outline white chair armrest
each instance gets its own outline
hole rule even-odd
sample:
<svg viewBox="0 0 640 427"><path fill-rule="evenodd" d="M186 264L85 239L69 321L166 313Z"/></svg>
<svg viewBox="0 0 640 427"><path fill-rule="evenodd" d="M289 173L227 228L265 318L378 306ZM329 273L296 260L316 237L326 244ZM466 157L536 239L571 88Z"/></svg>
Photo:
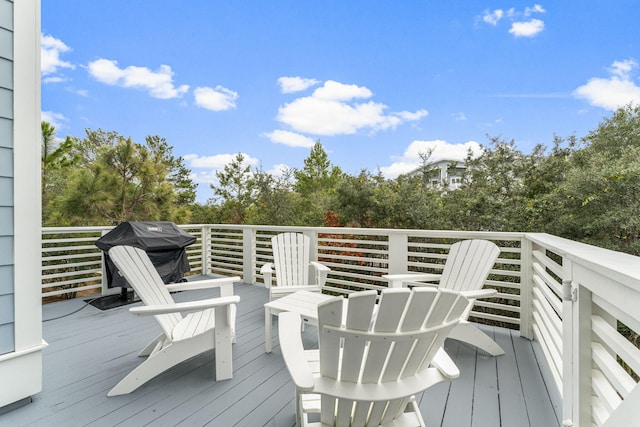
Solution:
<svg viewBox="0 0 640 427"><path fill-rule="evenodd" d="M448 378L453 379L459 377L460 372L454 361L450 357L442 347L438 351L432 360L431 365L439 370L442 374Z"/></svg>
<svg viewBox="0 0 640 427"><path fill-rule="evenodd" d="M328 274L331 270L330 268L318 262L314 261L310 261L310 267L315 270L315 274L313 278L315 282L314 285L321 287L323 287L326 282Z"/></svg>
<svg viewBox="0 0 640 427"><path fill-rule="evenodd" d="M384 279L388 281L390 288L398 288L403 287L405 282L435 281L440 280L441 275L432 273L408 273L406 274L391 274L380 276Z"/></svg>
<svg viewBox="0 0 640 427"><path fill-rule="evenodd" d="M230 296L226 297L216 298L211 299L195 301L184 302L166 305L146 306L135 307L128 309L132 314L139 315L154 315L197 310L202 310L226 305L237 304L240 300L240 296Z"/></svg>
<svg viewBox="0 0 640 427"><path fill-rule="evenodd" d="M281 350L284 361L296 387L303 391L312 391L314 387L314 378L310 367L306 360L305 354L301 337L301 330L302 322L299 313L283 312L278 315L278 331Z"/></svg>
<svg viewBox="0 0 640 427"><path fill-rule="evenodd" d="M466 297L470 299L475 299L491 297L497 294L497 290L493 289L479 289L481 290L468 291L464 291L460 292L461 295Z"/></svg>
<svg viewBox="0 0 640 427"><path fill-rule="evenodd" d="M310 261L311 266L313 266L316 270L324 272L330 272L331 270L330 268L318 262L314 261Z"/></svg>
<svg viewBox="0 0 640 427"><path fill-rule="evenodd" d="M264 283L266 288L269 289L272 287L272 276L274 271L273 268L273 264L271 263L266 263L261 267L260 272L262 274Z"/></svg>
<svg viewBox="0 0 640 427"><path fill-rule="evenodd" d="M191 281L179 283L171 284L167 284L166 287L169 291L181 291L202 289L218 287L221 287L228 284L232 284L241 280L240 276L233 276L231 277L227 277L210 279Z"/></svg>

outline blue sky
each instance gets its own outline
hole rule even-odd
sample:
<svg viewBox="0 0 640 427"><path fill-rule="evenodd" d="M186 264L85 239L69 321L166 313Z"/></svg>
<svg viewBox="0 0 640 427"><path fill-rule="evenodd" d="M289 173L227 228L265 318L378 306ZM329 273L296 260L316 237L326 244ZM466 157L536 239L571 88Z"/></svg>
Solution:
<svg viewBox="0 0 640 427"><path fill-rule="evenodd" d="M551 147L554 135L583 137L615 109L630 102L640 103L640 2L633 0L535 3L518 1L331 1L97 0L42 0L42 118L55 124L59 138L68 135L83 137L85 128L111 130L142 143L147 135L163 136L193 172L193 178L199 183L198 200L202 202L213 196L208 184L215 181L215 173L241 151L251 165L276 174L284 168L301 168L313 142L320 139L332 163L353 175L364 169L392 178L419 165L421 153L433 148L432 159L463 158L467 148L489 143L488 136L515 140L517 148L527 153L538 143Z"/></svg>

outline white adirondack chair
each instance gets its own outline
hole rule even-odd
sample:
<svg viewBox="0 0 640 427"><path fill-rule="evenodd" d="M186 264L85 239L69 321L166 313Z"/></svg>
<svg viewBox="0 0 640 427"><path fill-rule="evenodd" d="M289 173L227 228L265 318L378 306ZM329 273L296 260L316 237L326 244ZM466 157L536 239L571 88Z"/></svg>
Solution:
<svg viewBox="0 0 640 427"><path fill-rule="evenodd" d="M310 261L310 251L311 247L310 238L304 234L287 232L271 237L274 262L264 264L261 269L265 285L269 292L270 301L301 290L320 292L326 281L329 268L316 261ZM273 276L275 270L276 285L273 284Z"/></svg>
<svg viewBox="0 0 640 427"><path fill-rule="evenodd" d="M490 289L484 289L479 293L475 292L482 289L491 269L499 256L500 250L494 243L486 240L475 239L461 241L454 244L451 247L441 274L421 273L394 274L381 276L389 281L389 287L396 288L406 285L415 286L436 286L441 289L447 289L465 292L471 291L479 298L485 298L495 295L497 291ZM449 334L450 338L471 344L483 350L493 356L504 355L504 350L491 338L472 324L467 321L466 318ZM436 282L434 285L423 282Z"/></svg>
<svg viewBox="0 0 640 427"><path fill-rule="evenodd" d="M235 316L235 306L240 300L239 296L233 296L233 281L239 281L240 277L232 277L165 285L144 250L128 246L117 246L109 249L109 255L118 269L142 300L145 306L131 308L130 312L137 315L154 315L163 332L140 352L138 356L149 356L146 360L119 382L107 395L112 396L130 393L154 377L183 361L209 350L215 349L216 380L232 379L232 342L234 338ZM220 287L220 297L205 300L177 303L173 299L169 291L201 289ZM180 313L185 311L193 312L183 317Z"/></svg>
<svg viewBox="0 0 640 427"><path fill-rule="evenodd" d="M283 358L296 386L297 423L306 426L425 426L424 421L415 400L414 395L438 383L459 377L459 371L442 347L447 334L462 319L472 303L468 298L454 291L418 287L411 289L386 289L382 291L379 304L376 308L377 291L364 291L351 294L345 307L340 296L319 305L318 312L319 350L304 350L300 332L300 315L290 312L279 313L279 337ZM320 413L320 423L310 423L310 414Z"/></svg>

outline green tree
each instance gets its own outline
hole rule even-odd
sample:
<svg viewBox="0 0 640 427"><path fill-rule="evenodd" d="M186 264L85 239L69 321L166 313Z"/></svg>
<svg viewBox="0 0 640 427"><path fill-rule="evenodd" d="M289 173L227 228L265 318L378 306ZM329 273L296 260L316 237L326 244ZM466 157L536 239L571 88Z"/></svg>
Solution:
<svg viewBox="0 0 640 427"><path fill-rule="evenodd" d="M214 194L214 198L210 199L210 203L221 205L222 218L224 222L236 224L244 224L247 215L247 211L254 201L254 182L250 165L245 164L245 156L241 153L237 153L234 159L221 170L216 172L218 180L218 185L210 184Z"/></svg>
<svg viewBox="0 0 640 427"><path fill-rule="evenodd" d="M611 117L603 120L597 128L589 133L583 140L585 146L573 154L565 179L556 196L556 201L564 207L559 216L556 231L562 236L629 253L640 255L640 153L640 106L628 105L617 109Z"/></svg>
<svg viewBox="0 0 640 427"><path fill-rule="evenodd" d="M335 189L339 181L343 174L340 168L331 164L327 154L319 140L313 146L309 155L304 161L304 167L300 170L294 170L294 176L296 180L294 188L299 193L304 195L316 193L320 191L331 190Z"/></svg>
<svg viewBox="0 0 640 427"><path fill-rule="evenodd" d="M74 143L73 139L67 136L65 140L61 141L56 140L56 131L54 126L46 121L41 121L41 182L42 210L44 219L47 215L50 200L60 193L65 178L66 170L74 165L78 158L72 154L74 147Z"/></svg>
<svg viewBox="0 0 640 427"><path fill-rule="evenodd" d="M305 159L303 168L298 170L294 170L294 176L295 180L294 187L295 192L299 194L299 198L300 205L296 207L300 215L300 225L322 225L324 220L325 213L332 208L333 199L337 188L344 174L340 168L331 164L327 154L319 140L318 140L312 148L309 156Z"/></svg>
<svg viewBox="0 0 640 427"><path fill-rule="evenodd" d="M449 192L443 196L447 211L448 228L453 229L492 231L523 231L528 221L525 214L526 201L523 195L523 184L527 169L530 163L524 154L515 148L514 140L508 141L495 137L490 140L490 146L483 146L481 155L473 159L469 154L465 162L467 168L463 178L462 186L459 190Z"/></svg>
<svg viewBox="0 0 640 427"><path fill-rule="evenodd" d="M374 215L376 226L387 228L407 228L428 229L439 228L442 206L441 192L433 188L424 180L422 174L412 175L401 175L395 179L382 182L375 188L374 194L375 208Z"/></svg>
<svg viewBox="0 0 640 427"><path fill-rule="evenodd" d="M191 217L190 219L192 224L218 224L223 222L221 213L220 206L211 204L205 204L195 203L190 207L191 213Z"/></svg>
<svg viewBox="0 0 640 427"><path fill-rule="evenodd" d="M77 167L69 174L65 191L51 203L55 206L46 222L51 225L110 225L129 220L167 220L177 222L188 222L190 211L188 206L177 206L176 202L180 195L180 189L175 186L175 176L188 176L185 169L181 171L182 161L172 156L172 149L163 138L155 137L147 137L145 145L139 144L114 132L94 131L87 129L85 140L75 140L74 150L79 159Z"/></svg>
<svg viewBox="0 0 640 427"><path fill-rule="evenodd" d="M554 135L553 146L549 154L545 153L547 148L539 144L528 157L528 164L525 171L523 186L523 191L526 202L525 210L528 223L526 227L521 230L525 231L548 232L552 233L556 232L556 225L557 219L565 207L558 197L558 191L566 179L567 173L571 167L571 159L578 146L577 137L562 138Z"/></svg>
<svg viewBox="0 0 640 427"><path fill-rule="evenodd" d="M290 170L285 171L283 176L275 176L260 169L253 172L252 179L254 191L255 202L250 210L247 219L247 223L255 224L278 225L294 225L299 223L297 206L299 205L299 198L298 194L292 191L292 182Z"/></svg>
<svg viewBox="0 0 640 427"><path fill-rule="evenodd" d="M358 176L345 175L336 190L335 205L335 210L345 225L352 227L375 227L376 208L375 191L384 180L380 174L374 176L366 170L363 169Z"/></svg>
<svg viewBox="0 0 640 427"><path fill-rule="evenodd" d="M182 207L193 205L195 203L197 184L190 178L191 172L186 166L182 157L174 157L172 154L172 147L169 146L165 138L157 136L146 136L145 141L153 163L162 168L158 173L166 173L166 179L172 185L175 198L174 202L177 206Z"/></svg>

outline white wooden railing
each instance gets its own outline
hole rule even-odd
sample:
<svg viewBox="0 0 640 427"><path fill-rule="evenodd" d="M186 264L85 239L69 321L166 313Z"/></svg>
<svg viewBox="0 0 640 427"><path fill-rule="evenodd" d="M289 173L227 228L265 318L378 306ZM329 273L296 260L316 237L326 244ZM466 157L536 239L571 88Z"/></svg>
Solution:
<svg viewBox="0 0 640 427"><path fill-rule="evenodd" d="M373 229L222 225L190 225L182 227L198 239L187 251L193 274L240 275L245 283L260 283L259 270L263 264L272 260L269 237L283 231L303 232L311 237L316 258L332 268L326 284L331 291L343 294L365 289L381 289L387 285L380 275L416 271L438 272L444 263L449 246L460 239L481 238L493 241L501 248L501 253L485 285L499 290L497 297L489 301L478 302L471 316L477 321L491 322L520 331L521 336L538 341L550 368L550 376L563 400L564 426L600 425L611 426L624 425L629 416L639 417L640 395L637 379L640 374L640 351L636 345L640 327L640 258L587 245L544 234ZM101 251L93 244L109 227L84 227L80 228L43 228L43 257L42 278L43 298L77 297L92 293L104 294L111 293L104 280ZM633 344L627 337L636 337Z"/></svg>
<svg viewBox="0 0 640 427"><path fill-rule="evenodd" d="M543 234L527 234L522 254L531 258L531 286L526 287L530 295L522 299L531 301L531 320L522 323L526 328L520 335L537 338L553 371L553 376L563 398L563 418L567 426L599 425L614 426L632 425L640 420L640 389L636 383L640 372L640 351L637 346L640 329L640 258L622 253L606 250ZM630 342L628 335L635 339Z"/></svg>

